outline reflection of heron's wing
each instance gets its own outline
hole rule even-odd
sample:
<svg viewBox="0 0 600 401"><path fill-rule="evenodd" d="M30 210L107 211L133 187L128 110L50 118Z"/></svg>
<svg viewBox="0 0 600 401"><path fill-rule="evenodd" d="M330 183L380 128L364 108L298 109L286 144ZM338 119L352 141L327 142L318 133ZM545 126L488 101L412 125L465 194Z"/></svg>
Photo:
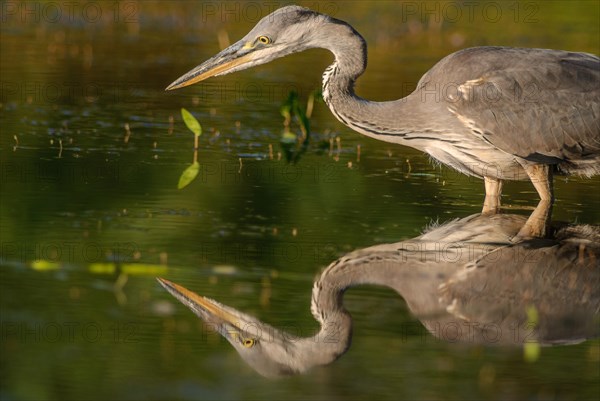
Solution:
<svg viewBox="0 0 600 401"><path fill-rule="evenodd" d="M499 248L469 264L468 268L459 272L440 287L440 302L453 314L474 324L502 326L505 336L501 342L512 342L535 338L542 342L554 343L586 338L598 334L597 318L600 311L600 227L580 226L563 228L557 235L557 240L533 240ZM536 308L538 316L537 328L528 327L527 309Z"/></svg>
<svg viewBox="0 0 600 401"><path fill-rule="evenodd" d="M517 234L519 230L527 220L526 216L497 214L495 215L475 214L464 218L455 220L439 225L432 225L420 236L414 239L421 241L434 241L446 244L453 243L457 243L482 244L495 247L511 243L510 239Z"/></svg>

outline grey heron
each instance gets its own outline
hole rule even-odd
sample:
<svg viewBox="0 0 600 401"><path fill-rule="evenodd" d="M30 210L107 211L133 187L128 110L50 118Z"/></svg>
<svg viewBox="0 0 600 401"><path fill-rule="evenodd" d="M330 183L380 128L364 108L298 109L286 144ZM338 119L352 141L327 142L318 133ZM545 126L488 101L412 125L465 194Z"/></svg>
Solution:
<svg viewBox="0 0 600 401"><path fill-rule="evenodd" d="M525 216L497 214L477 214L436 227L416 238L396 243L379 245L355 251L331 263L314 281L311 302L311 312L320 325L320 330L312 336L303 337L277 329L249 315L198 294L168 280L157 278L164 288L228 341L251 367L264 376L272 377L305 372L316 366L330 364L348 350L351 341L352 319L343 304L343 294L350 287L366 284L390 287L403 297L411 311L433 335L443 340L478 344L523 346L524 342L533 341L548 345L576 343L600 335L598 320L600 316L600 227L583 225L558 228L552 239L533 238L516 243L510 241L526 220ZM535 307L539 317L536 327L528 327L527 308Z"/></svg>
<svg viewBox="0 0 600 401"><path fill-rule="evenodd" d="M477 47L460 50L442 59L422 77L413 93L397 101L373 102L357 96L354 90L355 82L367 67L367 44L361 35L345 22L300 6L285 6L266 16L243 38L174 81L166 90L177 89L211 77L230 73L266 63L289 54L312 48L324 48L332 52L335 60L323 73L323 97L330 110L339 121L361 134L384 141L412 147L427 153L436 160L465 174L483 178L485 186L484 212L496 212L499 207L503 180L531 180L540 197L538 215L532 215L519 233L520 237L545 235L550 216L553 199L553 174L558 173L590 177L600 172L600 60L597 55L560 50L500 47Z"/></svg>

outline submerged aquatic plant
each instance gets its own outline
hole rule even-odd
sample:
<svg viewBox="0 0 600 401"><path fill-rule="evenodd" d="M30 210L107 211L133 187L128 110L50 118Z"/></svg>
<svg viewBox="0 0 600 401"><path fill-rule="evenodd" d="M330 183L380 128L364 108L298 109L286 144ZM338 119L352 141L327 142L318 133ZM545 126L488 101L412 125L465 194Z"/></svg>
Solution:
<svg viewBox="0 0 600 401"><path fill-rule="evenodd" d="M315 101L322 100L322 94L320 88L310 93L306 108L301 107L297 92L293 91L289 93L288 97L280 107L280 112L284 119L284 129L280 140L280 144L288 161L297 162L302 154L306 152L309 143L310 135L310 120ZM300 135L291 131L291 124L294 119L300 128Z"/></svg>

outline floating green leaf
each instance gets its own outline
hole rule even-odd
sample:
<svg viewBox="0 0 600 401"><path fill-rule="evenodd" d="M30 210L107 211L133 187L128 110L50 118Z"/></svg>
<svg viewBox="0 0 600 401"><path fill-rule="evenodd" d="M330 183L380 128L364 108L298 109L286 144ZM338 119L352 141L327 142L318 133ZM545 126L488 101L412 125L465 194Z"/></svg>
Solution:
<svg viewBox="0 0 600 401"><path fill-rule="evenodd" d="M528 342L524 344L524 359L526 362L531 363L535 362L539 359L541 348L540 349L540 344L536 341L531 341L533 342Z"/></svg>
<svg viewBox="0 0 600 401"><path fill-rule="evenodd" d="M185 169L181 175L178 184L178 189L182 189L191 183L196 177L198 175L200 166L198 162L196 161Z"/></svg>
<svg viewBox="0 0 600 401"><path fill-rule="evenodd" d="M539 319L539 315L536 307L532 305L526 309L526 312L528 320L528 324L532 327L536 327L538 324Z"/></svg>
<svg viewBox="0 0 600 401"><path fill-rule="evenodd" d="M55 270L60 269L60 263L46 260L35 260L31 262L31 268L38 271L42 271Z"/></svg>
<svg viewBox="0 0 600 401"><path fill-rule="evenodd" d="M184 108L182 108L181 111L182 116L183 120L188 128L193 132L195 136L200 136L202 133L202 129L200 124L198 120L188 111Z"/></svg>
<svg viewBox="0 0 600 401"><path fill-rule="evenodd" d="M236 274L238 270L235 266L231 265L217 265L212 268L213 273L224 275L232 275Z"/></svg>
<svg viewBox="0 0 600 401"><path fill-rule="evenodd" d="M88 266L88 270L92 273L101 274L113 274L116 270L116 264L114 263L104 263L98 262L96 263L92 263Z"/></svg>
<svg viewBox="0 0 600 401"><path fill-rule="evenodd" d="M121 265L121 269L124 274L133 275L159 275L164 274L168 272L168 267L165 265L152 264L134 263L126 263Z"/></svg>
<svg viewBox="0 0 600 401"><path fill-rule="evenodd" d="M524 345L524 360L527 362L532 363L538 360L541 351L539 342L534 339L528 339ZM539 321L539 315L536 307L532 305L526 309L527 319L527 324L526 326L528 330L536 331Z"/></svg>

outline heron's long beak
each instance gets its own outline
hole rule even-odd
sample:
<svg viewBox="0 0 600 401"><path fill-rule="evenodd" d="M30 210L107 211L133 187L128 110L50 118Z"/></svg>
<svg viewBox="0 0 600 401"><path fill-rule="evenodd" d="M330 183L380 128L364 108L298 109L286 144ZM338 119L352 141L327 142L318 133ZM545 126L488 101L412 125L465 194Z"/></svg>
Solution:
<svg viewBox="0 0 600 401"><path fill-rule="evenodd" d="M229 307L222 305L211 299L199 295L177 284L162 278L156 278L159 282L168 292L185 305L189 307L192 311L207 323L216 325L221 334L227 337L231 335L231 331L222 326L227 325L229 329L239 329L241 322L234 314L228 311ZM222 329L227 332L221 332Z"/></svg>
<svg viewBox="0 0 600 401"><path fill-rule="evenodd" d="M165 90L171 90L181 88L201 81L213 76L220 75L239 70L245 68L241 66L254 60L256 54L253 48L243 41L239 41L188 72L169 85Z"/></svg>

